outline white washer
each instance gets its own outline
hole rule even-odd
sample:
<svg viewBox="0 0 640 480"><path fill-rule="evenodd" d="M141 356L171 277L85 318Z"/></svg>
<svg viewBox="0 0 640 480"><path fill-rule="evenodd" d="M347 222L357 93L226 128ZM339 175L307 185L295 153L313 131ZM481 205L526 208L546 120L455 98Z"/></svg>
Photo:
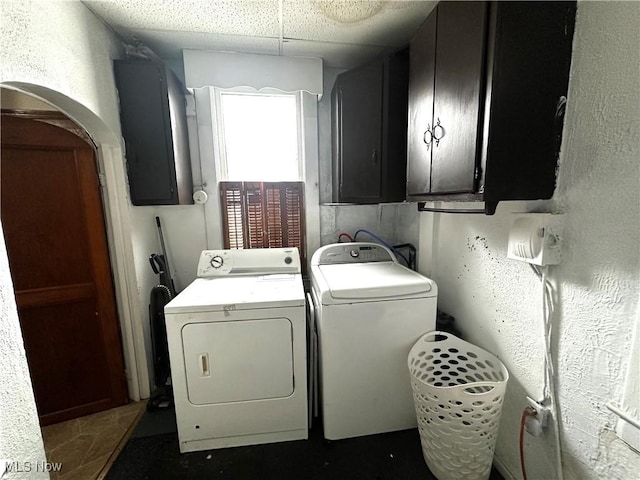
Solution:
<svg viewBox="0 0 640 480"><path fill-rule="evenodd" d="M184 452L308 438L305 297L301 275L299 254L296 248L279 249L217 250L202 251L198 267L198 278L165 307L165 314L180 450Z"/></svg>
<svg viewBox="0 0 640 480"><path fill-rule="evenodd" d="M435 330L437 287L433 281L401 265L387 248L374 243L344 243L323 246L314 253L311 262L312 295L316 312L316 324L318 337L320 388L324 436L332 440L413 428L417 425L407 364L407 357L412 346L425 333Z"/></svg>

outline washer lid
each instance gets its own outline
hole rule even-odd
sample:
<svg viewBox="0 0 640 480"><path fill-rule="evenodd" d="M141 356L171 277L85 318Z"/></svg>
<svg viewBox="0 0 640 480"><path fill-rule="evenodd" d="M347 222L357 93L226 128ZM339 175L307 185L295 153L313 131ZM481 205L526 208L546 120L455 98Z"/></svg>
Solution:
<svg viewBox="0 0 640 480"><path fill-rule="evenodd" d="M305 299L301 274L274 274L268 275L237 277L199 278L194 281L170 302L164 308L165 313L183 313L217 311L229 311L239 309L249 309L286 307L304 305Z"/></svg>
<svg viewBox="0 0 640 480"><path fill-rule="evenodd" d="M333 265L322 265L318 267L328 287L332 299L386 299L394 297L423 294L419 296L437 296L437 290L433 281L421 275L394 262L382 262L378 263L345 264Z"/></svg>

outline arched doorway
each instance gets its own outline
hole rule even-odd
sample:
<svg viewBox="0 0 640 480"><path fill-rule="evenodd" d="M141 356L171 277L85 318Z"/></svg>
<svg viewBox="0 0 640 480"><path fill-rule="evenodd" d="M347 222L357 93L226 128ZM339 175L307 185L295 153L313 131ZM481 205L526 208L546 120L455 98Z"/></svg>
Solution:
<svg viewBox="0 0 640 480"><path fill-rule="evenodd" d="M124 361L127 374L126 380L129 399L137 400L149 397L149 381L144 346L144 338L142 326L142 303L138 292L131 229L130 207L127 196L126 180L120 140L94 112L66 96L41 86L19 82L7 82L2 84L3 90L17 91L41 101L62 113L79 125L88 133L97 148L98 168L105 185L102 191L108 244L114 281L116 302L119 313L120 329L124 353Z"/></svg>
<svg viewBox="0 0 640 480"><path fill-rule="evenodd" d="M1 133L2 157L0 210L23 338L41 425L56 423L122 405L127 401L123 359L99 182L93 146L71 131L51 123L52 119L63 123L65 118L52 112L7 110L3 108Z"/></svg>

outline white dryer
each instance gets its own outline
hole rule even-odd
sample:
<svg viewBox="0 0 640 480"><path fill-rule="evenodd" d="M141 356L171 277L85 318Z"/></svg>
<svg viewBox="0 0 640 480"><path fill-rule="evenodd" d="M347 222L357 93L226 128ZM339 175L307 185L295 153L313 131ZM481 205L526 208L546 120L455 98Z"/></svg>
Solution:
<svg viewBox="0 0 640 480"><path fill-rule="evenodd" d="M308 438L305 297L301 275L299 254L296 248L225 250L202 251L198 266L198 278L165 307L165 314L180 450L184 452Z"/></svg>
<svg viewBox="0 0 640 480"><path fill-rule="evenodd" d="M407 364L407 357L412 346L425 333L435 330L437 291L435 282L401 265L388 248L372 243L339 243L322 247L314 253L311 262L312 295L316 316L315 321L318 337L321 408L325 438L332 440L413 428L417 425Z"/></svg>

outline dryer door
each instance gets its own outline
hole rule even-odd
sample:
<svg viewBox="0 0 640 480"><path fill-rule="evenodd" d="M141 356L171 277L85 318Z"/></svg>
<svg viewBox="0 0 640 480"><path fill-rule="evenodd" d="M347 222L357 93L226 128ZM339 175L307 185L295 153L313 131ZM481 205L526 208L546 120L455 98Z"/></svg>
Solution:
<svg viewBox="0 0 640 480"><path fill-rule="evenodd" d="M182 330L182 335L189 402L198 405L287 397L293 393L292 323L286 317L266 319L186 324Z"/></svg>

